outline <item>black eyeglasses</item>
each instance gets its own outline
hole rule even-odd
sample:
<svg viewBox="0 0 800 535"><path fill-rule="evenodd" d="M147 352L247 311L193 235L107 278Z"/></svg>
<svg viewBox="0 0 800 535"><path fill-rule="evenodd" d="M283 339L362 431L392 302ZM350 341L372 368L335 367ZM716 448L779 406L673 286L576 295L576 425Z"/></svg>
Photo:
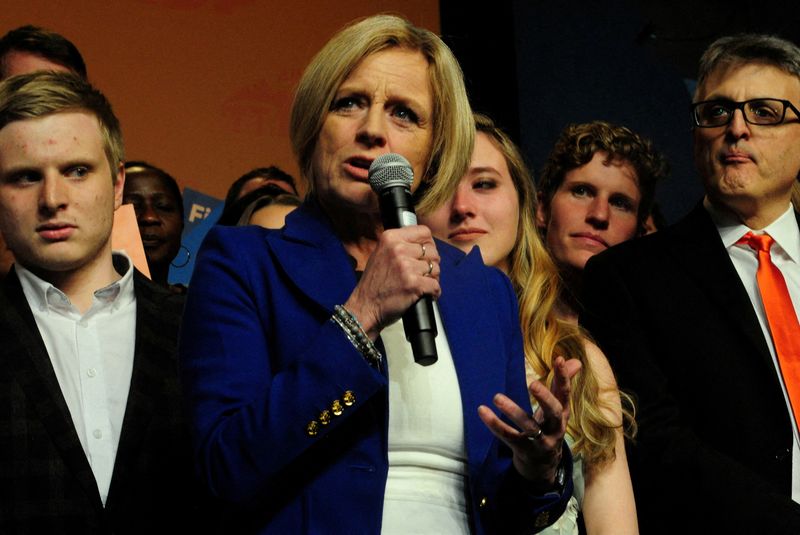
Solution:
<svg viewBox="0 0 800 535"><path fill-rule="evenodd" d="M768 98L760 98L739 102L724 100L711 100L691 104L692 115L695 126L703 128L719 127L729 124L733 117L735 110L741 110L747 123L758 125L777 125L784 122L787 108L791 109L798 118L800 118L800 111L788 100Z"/></svg>

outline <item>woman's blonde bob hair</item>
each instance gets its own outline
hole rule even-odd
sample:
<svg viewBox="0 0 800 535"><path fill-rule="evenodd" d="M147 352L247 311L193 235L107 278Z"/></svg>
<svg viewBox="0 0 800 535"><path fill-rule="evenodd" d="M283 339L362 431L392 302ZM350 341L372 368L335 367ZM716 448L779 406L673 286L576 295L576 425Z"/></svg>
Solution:
<svg viewBox="0 0 800 535"><path fill-rule="evenodd" d="M474 125L460 66L447 45L436 35L428 30L416 27L403 17L383 14L366 18L350 24L336 34L311 61L300 80L292 106L290 122L290 137L294 153L311 195L314 190L312 159L319 135L338 88L365 57L386 49L396 47L419 51L429 63L429 76L434 104L432 142L422 181L425 191L423 205L439 206L449 198L468 166L474 138Z"/></svg>

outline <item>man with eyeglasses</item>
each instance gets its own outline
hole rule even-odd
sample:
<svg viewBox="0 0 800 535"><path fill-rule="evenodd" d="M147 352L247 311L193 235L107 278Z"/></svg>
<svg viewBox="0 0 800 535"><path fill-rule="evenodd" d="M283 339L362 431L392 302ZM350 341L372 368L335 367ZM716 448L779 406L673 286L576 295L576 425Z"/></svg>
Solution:
<svg viewBox="0 0 800 535"><path fill-rule="evenodd" d="M701 57L696 95L691 109L696 167L705 187L705 197L683 221L651 236L623 244L595 257L586 265L582 321L606 352L623 389L635 394L639 434L632 447L630 459L642 533L800 533L800 453L797 423L800 407L800 222L789 200L800 171L800 47L777 37L751 34L720 38Z"/></svg>

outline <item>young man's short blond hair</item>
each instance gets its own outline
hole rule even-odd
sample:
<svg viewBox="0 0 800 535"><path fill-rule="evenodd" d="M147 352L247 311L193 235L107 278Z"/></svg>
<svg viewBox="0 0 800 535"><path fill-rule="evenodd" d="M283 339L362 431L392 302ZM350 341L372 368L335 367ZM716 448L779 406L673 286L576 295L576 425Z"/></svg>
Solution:
<svg viewBox="0 0 800 535"><path fill-rule="evenodd" d="M81 77L73 73L42 71L11 77L0 83L0 129L15 121L37 118L59 113L74 111L84 111L93 114L98 120L104 144L104 150L111 169L112 177L116 177L120 164L124 159L124 146L119 122L105 96Z"/></svg>

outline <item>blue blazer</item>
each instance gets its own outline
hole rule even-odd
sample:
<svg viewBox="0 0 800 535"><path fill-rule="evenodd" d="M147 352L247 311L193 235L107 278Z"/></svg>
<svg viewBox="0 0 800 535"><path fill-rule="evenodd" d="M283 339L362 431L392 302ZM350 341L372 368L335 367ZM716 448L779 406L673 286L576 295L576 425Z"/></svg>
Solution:
<svg viewBox="0 0 800 535"><path fill-rule="evenodd" d="M306 533L380 533L384 490L387 475L388 397L386 370L371 368L331 318L334 306L345 302L357 283L352 263L321 210L311 201L289 215L285 229L271 232L257 227L215 228L209 234L199 254L186 306L180 348L183 382L190 413L196 464L211 493L236 506L235 518L249 531L267 534ZM531 532L557 519L572 491L569 485L561 495L534 496L511 464L511 451L492 436L476 414L479 404L490 405L494 394L503 391L524 407L528 402L516 298L508 279L496 270L485 267L478 252L468 255L439 242L442 294L438 304L458 376L464 413L470 510L475 534ZM326 425L319 414L327 408L334 415Z"/></svg>

